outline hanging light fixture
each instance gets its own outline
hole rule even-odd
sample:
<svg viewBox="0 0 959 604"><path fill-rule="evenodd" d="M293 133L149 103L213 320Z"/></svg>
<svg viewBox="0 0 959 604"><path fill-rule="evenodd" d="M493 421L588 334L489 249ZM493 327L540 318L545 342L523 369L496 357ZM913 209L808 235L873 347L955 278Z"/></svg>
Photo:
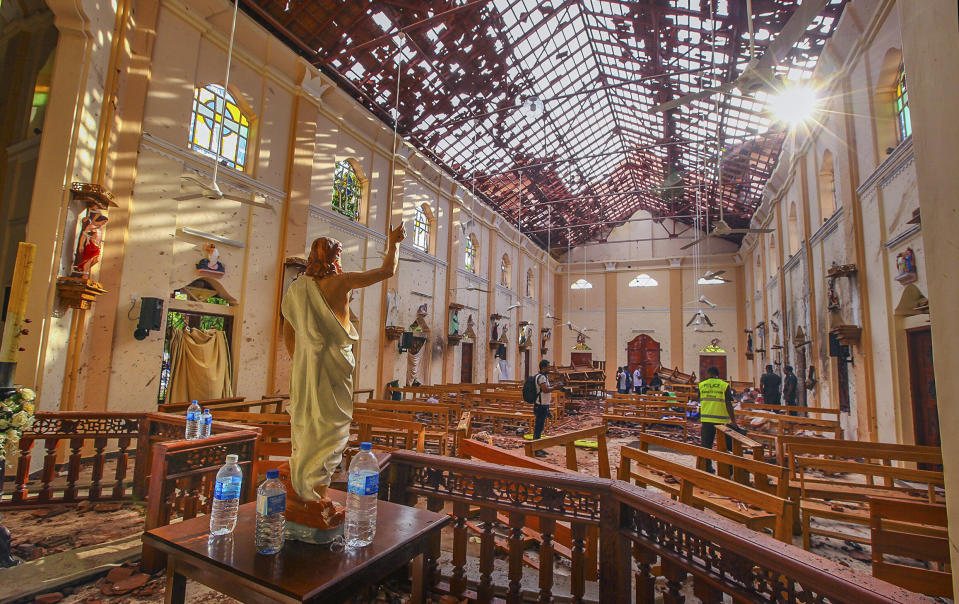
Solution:
<svg viewBox="0 0 959 604"><path fill-rule="evenodd" d="M537 117L543 113L544 109L544 102L538 97L534 95L529 97L523 102L522 109L525 114L531 117Z"/></svg>

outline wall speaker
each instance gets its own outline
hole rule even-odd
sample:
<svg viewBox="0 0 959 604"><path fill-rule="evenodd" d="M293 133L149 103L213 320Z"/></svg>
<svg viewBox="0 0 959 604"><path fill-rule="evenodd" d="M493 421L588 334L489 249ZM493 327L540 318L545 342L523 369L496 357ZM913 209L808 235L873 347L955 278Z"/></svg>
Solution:
<svg viewBox="0 0 959 604"><path fill-rule="evenodd" d="M414 343L413 340L413 335L412 331L404 331L401 335L398 347L400 353L406 352L412 348Z"/></svg>
<svg viewBox="0 0 959 604"><path fill-rule="evenodd" d="M841 344L840 340L836 334L830 332L829 337L829 356L843 359L847 359L849 356L849 346Z"/></svg>
<svg viewBox="0 0 959 604"><path fill-rule="evenodd" d="M150 331L160 330L162 326L163 314L163 300L159 298L147 297L142 297L139 319L134 335L135 339L142 340L146 338Z"/></svg>

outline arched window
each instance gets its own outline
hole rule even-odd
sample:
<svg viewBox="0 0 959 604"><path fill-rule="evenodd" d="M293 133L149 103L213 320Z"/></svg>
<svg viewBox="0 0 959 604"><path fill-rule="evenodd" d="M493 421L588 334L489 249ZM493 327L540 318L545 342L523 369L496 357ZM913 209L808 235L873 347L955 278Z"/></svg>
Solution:
<svg viewBox="0 0 959 604"><path fill-rule="evenodd" d="M823 155L819 173L818 183L821 214L821 219L823 223L830 218L836 211L835 194L835 177L833 156L830 150L826 150Z"/></svg>
<svg viewBox="0 0 959 604"><path fill-rule="evenodd" d="M581 278L570 285L570 289L575 290L590 289L594 286L590 282L585 279Z"/></svg>
<svg viewBox="0 0 959 604"><path fill-rule="evenodd" d="M658 286L658 282L653 278L647 274L641 273L629 282L628 287L653 287Z"/></svg>
<svg viewBox="0 0 959 604"><path fill-rule="evenodd" d="M799 251L800 239L798 229L798 221L797 216L796 203L792 201L787 218L787 224L789 247L789 254L792 255Z"/></svg>
<svg viewBox="0 0 959 604"><path fill-rule="evenodd" d="M769 246L767 260L768 276L771 277L777 274L778 270L778 265L775 235L770 233L769 242Z"/></svg>
<svg viewBox="0 0 959 604"><path fill-rule="evenodd" d="M465 251L464 264L467 271L474 273L476 272L477 249L477 245L474 234L470 234L467 238L465 244Z"/></svg>
<svg viewBox="0 0 959 604"><path fill-rule="evenodd" d="M510 271L511 265L510 260L507 254L504 254L501 260L500 273L500 284L505 287L510 288Z"/></svg>
<svg viewBox="0 0 959 604"><path fill-rule="evenodd" d="M904 66L901 62L899 65L894 96L894 108L896 117L898 141L901 142L912 135L910 110L909 105Z"/></svg>
<svg viewBox="0 0 959 604"><path fill-rule="evenodd" d="M348 160L343 160L335 163L332 208L337 212L352 220L358 220L360 215L360 204L363 192L362 180L353 164Z"/></svg>
<svg viewBox="0 0 959 604"><path fill-rule="evenodd" d="M526 297L530 298L534 298L534 274L532 269L528 269L526 277Z"/></svg>
<svg viewBox="0 0 959 604"><path fill-rule="evenodd" d="M221 163L238 170L243 170L246 163L250 130L250 120L241 110L234 97L220 85L210 84L195 90L190 130L190 148L210 157L216 157ZM222 127L222 144L220 140Z"/></svg>
<svg viewBox="0 0 959 604"><path fill-rule="evenodd" d="M429 252L429 247L431 235L431 230L433 219L432 212L427 204L421 204L415 208L413 227L413 245L425 252Z"/></svg>

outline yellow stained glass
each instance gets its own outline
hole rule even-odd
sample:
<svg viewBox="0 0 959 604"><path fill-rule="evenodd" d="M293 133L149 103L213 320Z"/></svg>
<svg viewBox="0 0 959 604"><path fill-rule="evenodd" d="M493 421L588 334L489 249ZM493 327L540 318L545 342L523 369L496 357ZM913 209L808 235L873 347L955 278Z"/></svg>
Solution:
<svg viewBox="0 0 959 604"><path fill-rule="evenodd" d="M222 87L215 84L210 84L195 90L190 130L190 140L189 144L192 149L211 157L216 157L223 164L239 170L243 169L247 159L250 119L243 114L234 97Z"/></svg>

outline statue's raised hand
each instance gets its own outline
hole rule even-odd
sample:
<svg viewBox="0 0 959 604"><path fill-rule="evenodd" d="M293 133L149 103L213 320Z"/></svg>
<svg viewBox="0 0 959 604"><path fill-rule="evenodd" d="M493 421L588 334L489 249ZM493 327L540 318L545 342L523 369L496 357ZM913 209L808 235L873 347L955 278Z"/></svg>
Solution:
<svg viewBox="0 0 959 604"><path fill-rule="evenodd" d="M406 231L405 226L402 222L395 228L391 229L389 236L389 245L395 245L405 240L406 236Z"/></svg>

